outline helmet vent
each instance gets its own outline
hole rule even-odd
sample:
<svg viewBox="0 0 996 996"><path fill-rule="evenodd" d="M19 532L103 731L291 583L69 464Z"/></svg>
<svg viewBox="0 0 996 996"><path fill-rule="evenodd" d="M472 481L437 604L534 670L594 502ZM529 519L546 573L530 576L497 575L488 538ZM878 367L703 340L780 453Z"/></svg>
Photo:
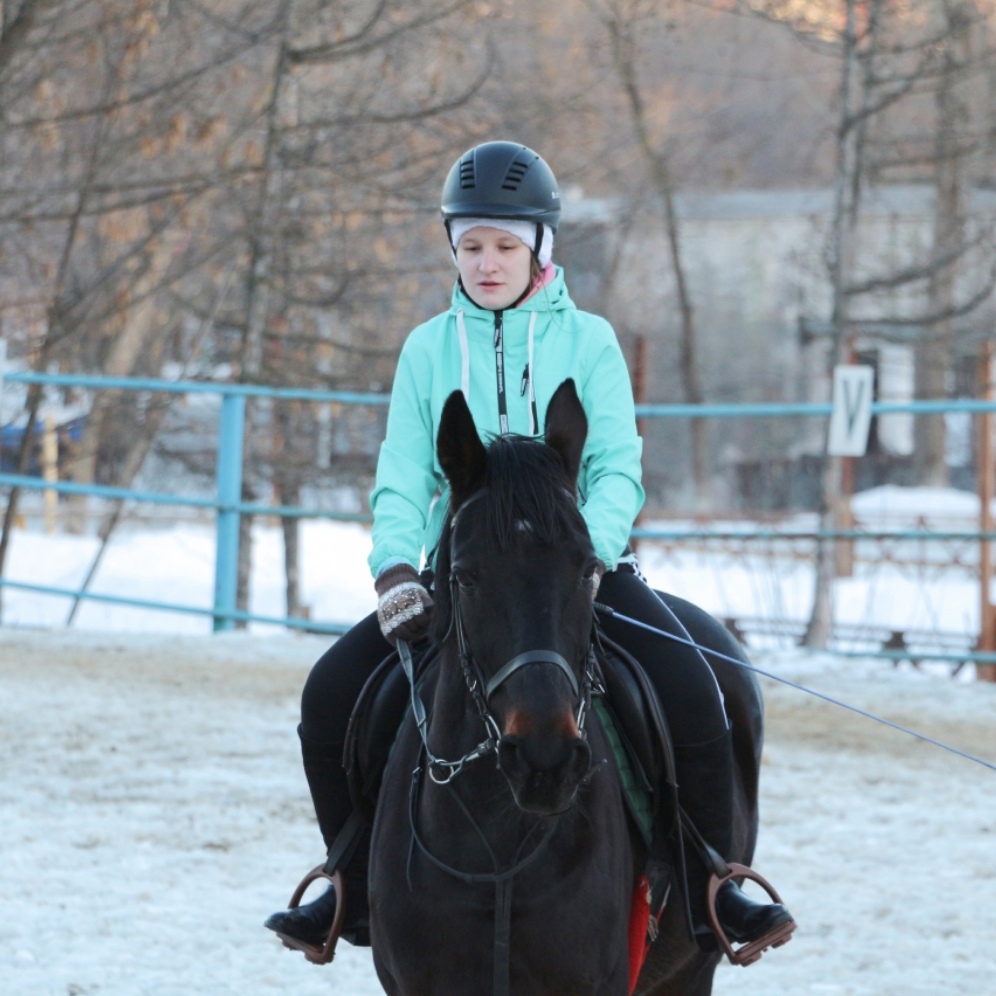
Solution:
<svg viewBox="0 0 996 996"><path fill-rule="evenodd" d="M461 189L473 189L476 185L476 174L474 162L472 157L467 157L460 164L460 185Z"/></svg>
<svg viewBox="0 0 996 996"><path fill-rule="evenodd" d="M501 185L502 189L513 191L517 191L525 176L530 164L515 159L509 167L505 177Z"/></svg>

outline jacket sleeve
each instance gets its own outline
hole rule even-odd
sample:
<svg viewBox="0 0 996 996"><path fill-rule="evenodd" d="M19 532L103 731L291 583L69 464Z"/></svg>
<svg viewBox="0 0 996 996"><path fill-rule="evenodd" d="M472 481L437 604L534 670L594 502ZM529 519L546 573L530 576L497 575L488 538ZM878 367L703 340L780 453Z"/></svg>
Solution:
<svg viewBox="0 0 996 996"><path fill-rule="evenodd" d="M627 546L632 527L646 497L642 484L642 441L637 431L633 393L628 370L615 333L606 322L590 361L586 366L586 378L581 390L582 403L589 421L589 432L582 458L582 514L588 527L596 554L610 570L614 569Z"/></svg>
<svg viewBox="0 0 996 996"><path fill-rule="evenodd" d="M370 500L374 521L372 533L373 547L368 562L374 578L390 563L405 562L418 569L430 506L441 482L435 469L433 429L430 403L432 372L425 350L416 348L410 336L401 352L392 390L385 438L379 454L374 488Z"/></svg>

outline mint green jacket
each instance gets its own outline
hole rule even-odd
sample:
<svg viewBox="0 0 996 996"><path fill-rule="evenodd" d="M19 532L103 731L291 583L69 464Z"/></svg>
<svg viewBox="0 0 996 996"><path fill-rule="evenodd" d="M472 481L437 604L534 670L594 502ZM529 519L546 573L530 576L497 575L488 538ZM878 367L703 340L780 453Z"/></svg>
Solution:
<svg viewBox="0 0 996 996"><path fill-rule="evenodd" d="M642 442L637 432L630 378L614 330L606 320L575 308L559 267L553 280L518 307L501 313L509 433L536 434L542 431L546 408L556 388L567 378L573 378L590 425L579 476L579 503L597 555L612 570L625 549L631 528L645 497L641 482ZM483 440L500 432L497 380L496 313L476 306L456 282L450 309L413 330L402 348L392 391L385 438L380 451L371 505L374 518L373 548L368 561L373 575L400 561L419 568L423 552L429 557L435 549L446 511L448 488L435 454L435 441L444 404L452 391L462 388Z"/></svg>

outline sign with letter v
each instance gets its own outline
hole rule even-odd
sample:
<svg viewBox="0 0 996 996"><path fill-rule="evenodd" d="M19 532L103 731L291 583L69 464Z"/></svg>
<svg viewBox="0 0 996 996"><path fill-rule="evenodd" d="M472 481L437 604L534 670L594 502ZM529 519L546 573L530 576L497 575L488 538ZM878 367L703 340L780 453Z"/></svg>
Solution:
<svg viewBox="0 0 996 996"><path fill-rule="evenodd" d="M829 429L827 451L830 456L863 456L866 451L870 425L874 386L874 369L867 365L840 365L834 368L833 395L833 406Z"/></svg>

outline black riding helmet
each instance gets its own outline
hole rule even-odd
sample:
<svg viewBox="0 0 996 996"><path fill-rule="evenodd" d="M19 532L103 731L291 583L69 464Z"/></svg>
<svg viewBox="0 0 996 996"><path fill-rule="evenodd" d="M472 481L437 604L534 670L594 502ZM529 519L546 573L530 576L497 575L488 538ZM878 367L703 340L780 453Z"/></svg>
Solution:
<svg viewBox="0 0 996 996"><path fill-rule="evenodd" d="M441 213L449 235L451 220L459 218L499 218L531 222L537 224L537 239L534 251L538 253L544 224L556 233L561 213L559 190L554 174L542 157L527 147L512 142L494 141L474 147L462 155L449 171L443 187L441 202Z"/></svg>

